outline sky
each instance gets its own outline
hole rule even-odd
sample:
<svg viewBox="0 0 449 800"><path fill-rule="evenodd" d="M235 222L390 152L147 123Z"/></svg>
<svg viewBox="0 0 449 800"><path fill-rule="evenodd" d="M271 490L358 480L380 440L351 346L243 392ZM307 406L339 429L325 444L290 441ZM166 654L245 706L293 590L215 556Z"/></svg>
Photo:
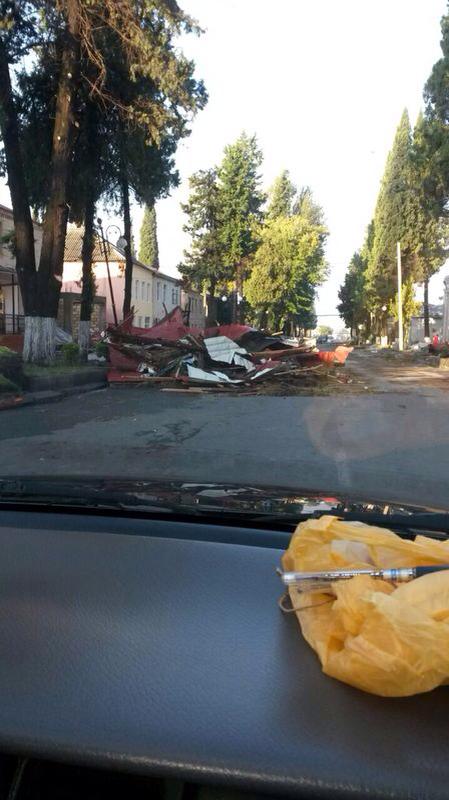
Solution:
<svg viewBox="0 0 449 800"><path fill-rule="evenodd" d="M220 162L224 146L237 138L242 130L256 134L264 156L262 172L265 190L283 169L288 169L296 185L309 185L324 211L330 234L326 251L331 275L319 292L316 311L320 314L335 314L337 293L353 251L360 247L373 211L385 162L402 110L407 106L413 123L422 105L422 91L433 64L440 56L440 18L447 9L445 0L293 0L183 0L182 7L199 22L205 32L199 37L183 36L181 49L196 62L196 76L204 80L210 100L192 123L192 134L180 144L176 158L182 184L169 198L157 202L158 228L161 270L174 275L188 241L182 230L184 219L179 205L188 197L188 177L197 170L210 167ZM442 294L441 275L431 283L431 301L436 302ZM136 242L143 212L134 206L133 219ZM0 202L8 202L7 188L1 187Z"/></svg>
<svg viewBox="0 0 449 800"><path fill-rule="evenodd" d="M181 260L185 242L178 202L187 198L189 174L220 162L224 146L235 139L243 129L256 134L264 154L263 181L267 189L282 169L287 168L297 185L310 185L318 202L323 206L330 233L327 249L331 277L320 290L316 310L321 314L335 313L337 292L352 254L362 243L366 227L371 219L386 158L404 106L408 108L413 122L422 106L422 89L435 61L440 57L440 19L446 9L446 0L339 0L206 0L185 0L184 6L206 31L200 38L189 37L183 44L184 51L196 61L196 74L204 79L210 97L207 107L194 120L191 137L180 146L177 162L182 178L181 188L157 205L162 269L170 269Z"/></svg>

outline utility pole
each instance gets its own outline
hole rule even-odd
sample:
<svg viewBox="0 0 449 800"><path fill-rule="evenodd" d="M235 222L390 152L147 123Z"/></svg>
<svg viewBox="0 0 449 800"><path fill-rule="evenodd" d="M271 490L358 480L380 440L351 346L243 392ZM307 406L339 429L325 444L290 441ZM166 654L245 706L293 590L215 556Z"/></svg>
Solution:
<svg viewBox="0 0 449 800"><path fill-rule="evenodd" d="M109 262L108 254L109 242L107 245L105 238L102 225L102 220L98 217L97 222L99 227L103 249L104 256L107 270L107 274L110 294L113 313L114 318L114 322L117 327L118 321L114 297L112 282L111 278Z"/></svg>
<svg viewBox="0 0 449 800"><path fill-rule="evenodd" d="M397 243L397 269L398 291L398 339L399 351L403 351L403 325L402 302L402 279L401 256L401 248L399 240Z"/></svg>

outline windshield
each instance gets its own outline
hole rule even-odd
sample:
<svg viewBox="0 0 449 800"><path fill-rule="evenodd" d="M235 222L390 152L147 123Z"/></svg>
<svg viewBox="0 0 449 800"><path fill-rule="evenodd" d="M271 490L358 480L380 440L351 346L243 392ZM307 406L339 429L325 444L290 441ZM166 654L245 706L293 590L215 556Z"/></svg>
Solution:
<svg viewBox="0 0 449 800"><path fill-rule="evenodd" d="M211 507L217 515L232 511L296 514L362 507L382 515L388 508L449 510L447 413L449 384L449 13L445 0L394 1L326 0L248 0L120 1L7 2L3 4L0 42L0 494L61 498L62 494L93 504L104 491L103 502L165 505L177 514L184 508Z"/></svg>

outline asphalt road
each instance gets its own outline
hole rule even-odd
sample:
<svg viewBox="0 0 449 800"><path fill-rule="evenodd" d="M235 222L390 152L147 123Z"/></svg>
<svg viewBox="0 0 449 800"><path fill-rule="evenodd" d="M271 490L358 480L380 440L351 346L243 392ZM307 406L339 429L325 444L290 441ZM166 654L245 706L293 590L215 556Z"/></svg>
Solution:
<svg viewBox="0 0 449 800"><path fill-rule="evenodd" d="M372 499L394 500L449 508L449 398L445 390L322 397L224 397L162 393L148 388L106 389L65 399L56 403L0 412L0 476L25 475L80 475L192 480L261 484L359 494Z"/></svg>

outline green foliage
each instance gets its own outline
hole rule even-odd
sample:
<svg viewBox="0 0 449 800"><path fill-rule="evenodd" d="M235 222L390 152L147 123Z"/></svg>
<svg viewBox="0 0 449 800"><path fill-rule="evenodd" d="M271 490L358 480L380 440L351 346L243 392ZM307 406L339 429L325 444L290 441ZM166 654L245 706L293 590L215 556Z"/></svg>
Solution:
<svg viewBox="0 0 449 800"><path fill-rule="evenodd" d="M14 101L8 104L4 84L0 99L0 113L7 108L17 111L19 125L12 125L3 112L0 117L8 153L8 166L16 165L9 177L15 211L27 216L30 204L45 222L45 233L38 271L31 262L30 225L21 224L22 239L18 256L29 268L19 270L25 307L47 317L56 313L60 282L53 279L61 274L66 223L65 209L69 207L71 220L87 226L100 199L118 205L129 186L137 201L152 204L157 197L163 196L180 180L173 161L178 141L190 133L189 126L196 112L204 106L208 98L203 84L194 77L194 63L180 50L180 36L201 30L178 6L175 0L143 0L137 4L131 0L67 0L46 4L24 0L4 0L0 25L0 51L4 77L9 69L14 85ZM88 316L93 287L86 276L90 254L84 250L83 314ZM127 272L125 303L131 286L132 266L127 246ZM69 112L58 112L57 98L62 96L69 101ZM77 68L60 69L68 52ZM64 145L64 156L54 154L62 138ZM6 153L0 156L0 170L6 171ZM55 137L55 126L68 134ZM132 232L127 228L126 238L131 242ZM4 134L14 130L13 138ZM56 201L51 195L62 194Z"/></svg>
<svg viewBox="0 0 449 800"><path fill-rule="evenodd" d="M221 234L221 194L216 169L199 170L189 178L190 193L188 202L181 206L188 219L183 229L190 237L190 248L184 252L184 262L179 265L179 269L189 284L200 290L206 288L213 296L217 287L224 285L232 278L233 272L229 265L225 267L224 252Z"/></svg>
<svg viewBox="0 0 449 800"><path fill-rule="evenodd" d="M12 381L4 376L0 374L0 394L5 393L3 394L8 394L12 393L16 394L20 393L20 389L17 384Z"/></svg>
<svg viewBox="0 0 449 800"><path fill-rule="evenodd" d="M64 365L68 366L72 366L79 363L80 359L80 352L78 344L72 342L61 345L61 351L62 361Z"/></svg>
<svg viewBox="0 0 449 800"><path fill-rule="evenodd" d="M146 205L140 232L139 260L143 263L148 265L152 268L159 269L159 255L157 235L157 225L156 210L154 204L151 206Z"/></svg>
<svg viewBox="0 0 449 800"><path fill-rule="evenodd" d="M369 256L366 279L372 308L375 312L394 295L396 276L396 260L397 242L401 241L402 263L404 280L413 275L415 264L415 252L416 248L415 227L419 212L419 203L416 195L411 168L412 158L412 138L408 112L404 111L395 136L392 149L388 156L374 215L374 234Z"/></svg>
<svg viewBox="0 0 449 800"><path fill-rule="evenodd" d="M345 280L339 290L338 294L340 302L337 306L337 310L344 320L346 326L350 328L352 333L356 330L359 324L365 324L368 314L366 305L365 276L367 261L360 252L355 252L352 258L345 276Z"/></svg>
<svg viewBox="0 0 449 800"><path fill-rule="evenodd" d="M107 359L109 355L109 349L107 343L103 341L98 341L95 345L95 352L97 356L97 357L101 358L102 357Z"/></svg>
<svg viewBox="0 0 449 800"><path fill-rule="evenodd" d="M310 224L318 226L324 226L324 216L322 208L314 201L312 190L307 186L301 188L294 203L293 209L293 213L299 215L308 220Z"/></svg>
<svg viewBox="0 0 449 800"><path fill-rule="evenodd" d="M320 325L317 330L319 335L331 335L333 332L333 328L327 325Z"/></svg>
<svg viewBox="0 0 449 800"><path fill-rule="evenodd" d="M314 225L304 216L297 214L289 217L278 217L268 221L261 233L261 242L252 259L252 271L244 286L244 294L254 310L267 319L269 326L279 329L280 323L289 319L298 321L312 318L316 287L324 280L326 273L326 264L324 258L324 244L327 232L323 225Z"/></svg>
<svg viewBox="0 0 449 800"><path fill-rule="evenodd" d="M262 208L265 198L260 186L259 170L263 158L255 139L243 133L235 143L226 147L221 165L216 169L202 170L191 176L189 202L181 207L189 219L183 229L189 234L191 243L179 268L189 284L214 294L218 288L228 289L231 284L244 296L244 308L249 318L261 326L279 327L281 321L288 321L304 328L315 327L314 303L316 288L325 276L324 246L327 235L322 209L315 203L310 189L306 187L298 193L285 169L276 180L270 192L265 226Z"/></svg>
<svg viewBox="0 0 449 800"><path fill-rule="evenodd" d="M414 250L415 254L414 279L419 282L427 280L443 265L447 258L449 245L449 230L444 206L445 201L440 194L432 156L431 145L432 134L431 125L420 113L414 131L411 170L411 181L414 188L418 211L414 224Z"/></svg>
<svg viewBox="0 0 449 800"><path fill-rule="evenodd" d="M70 205L72 220L82 223L85 189L94 182L97 201L103 194L110 201L120 202L118 188L121 171L125 165L128 182L139 201L151 204L180 182L174 163L174 155L179 139L189 134L188 122L194 113L205 105L207 96L202 82L193 79L194 64L183 56L173 39L182 31L192 30L191 21L179 9L173 14L164 0L147 0L139 6L138 14L130 0L120 0L115 9L114 22L95 38L96 54L103 65L101 92L91 90L96 67L85 56L82 67L83 80L78 89L78 100L82 112L77 115L77 132L73 156L73 174ZM57 36L49 39L45 52L38 51L31 69L22 70L19 74L17 99L21 116L23 149L31 204L42 216L48 203L48 174L58 78ZM123 37L114 27L120 24L120 13L135 37L133 42ZM96 14L96 2L91 2L87 15ZM141 18L139 34L134 25L136 14ZM134 64L129 63L130 48L138 59Z"/></svg>
<svg viewBox="0 0 449 800"><path fill-rule="evenodd" d="M404 331L408 330L411 318L419 313L421 306L421 304L415 300L413 282L412 278L408 278L402 285L402 305L403 327ZM398 296L397 292L389 303L388 308L388 315L392 317L397 321L398 319Z"/></svg>
<svg viewBox="0 0 449 800"><path fill-rule="evenodd" d="M2 359L5 358L16 358L17 354L9 348L5 346L0 345L0 356Z"/></svg>
<svg viewBox="0 0 449 800"><path fill-rule="evenodd" d="M276 178L269 192L269 204L266 215L268 219L274 219L278 217L291 215L293 206L293 202L296 195L296 188L290 178L288 170L283 170L281 174Z"/></svg>
<svg viewBox="0 0 449 800"><path fill-rule="evenodd" d="M235 142L225 148L222 163L218 169L220 214L220 237L223 250L224 263L235 268L245 260L257 248L260 225L263 216L262 209L265 197L261 189L261 177L259 173L263 158L261 151L258 146L256 136L248 136L244 131Z"/></svg>
<svg viewBox="0 0 449 800"><path fill-rule="evenodd" d="M449 125L449 84L448 80L449 74L449 14L445 14L441 20L441 29L442 37L441 42L442 56L434 65L430 76L425 86L424 95L426 102L426 116L431 119L436 119L446 125Z"/></svg>
<svg viewBox="0 0 449 800"><path fill-rule="evenodd" d="M13 256L15 255L15 234L14 230L11 230L0 236L0 246L6 247L10 251Z"/></svg>

